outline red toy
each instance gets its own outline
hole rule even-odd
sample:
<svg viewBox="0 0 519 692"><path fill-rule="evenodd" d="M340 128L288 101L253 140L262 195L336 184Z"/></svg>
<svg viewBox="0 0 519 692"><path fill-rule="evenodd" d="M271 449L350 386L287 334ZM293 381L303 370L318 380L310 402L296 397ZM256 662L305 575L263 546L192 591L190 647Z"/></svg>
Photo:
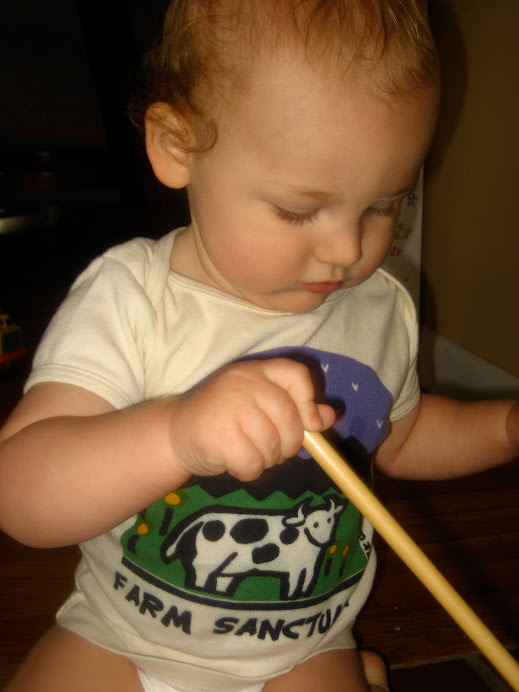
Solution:
<svg viewBox="0 0 519 692"><path fill-rule="evenodd" d="M0 366L7 365L13 361L23 357L26 353L26 349L23 344L22 331L21 327L15 323L8 313L0 313Z"/></svg>

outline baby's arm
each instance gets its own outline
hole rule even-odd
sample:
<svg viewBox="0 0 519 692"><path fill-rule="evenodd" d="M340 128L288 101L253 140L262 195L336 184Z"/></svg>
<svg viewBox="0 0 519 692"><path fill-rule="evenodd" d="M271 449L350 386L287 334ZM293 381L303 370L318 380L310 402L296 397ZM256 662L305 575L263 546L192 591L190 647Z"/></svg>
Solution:
<svg viewBox="0 0 519 692"><path fill-rule="evenodd" d="M245 480L256 478L263 470L296 453L301 444L304 429L321 430L332 424L335 415L330 407L314 404L314 390L308 370L294 361L280 360L242 363L225 368L182 397L150 401L118 412L103 399L79 387L53 383L38 385L28 392L0 432L0 527L19 541L43 547L71 544L96 536L117 525L186 481L191 474L210 475L228 471Z"/></svg>
<svg viewBox="0 0 519 692"><path fill-rule="evenodd" d="M438 479L453 478L478 472L506 462L519 455L519 401L499 401L462 402L439 396L423 394L419 404L408 416L394 423L390 434L377 452L375 460L376 466L383 474L394 477L410 479Z"/></svg>
<svg viewBox="0 0 519 692"><path fill-rule="evenodd" d="M75 543L97 535L118 524L133 514L139 503L158 498L168 478L174 487L188 477L170 462L171 453L167 445L169 420L168 401L159 401L118 412L104 399L82 388L67 384L48 383L35 386L25 395L0 433L0 527L19 541L41 547L48 547Z"/></svg>

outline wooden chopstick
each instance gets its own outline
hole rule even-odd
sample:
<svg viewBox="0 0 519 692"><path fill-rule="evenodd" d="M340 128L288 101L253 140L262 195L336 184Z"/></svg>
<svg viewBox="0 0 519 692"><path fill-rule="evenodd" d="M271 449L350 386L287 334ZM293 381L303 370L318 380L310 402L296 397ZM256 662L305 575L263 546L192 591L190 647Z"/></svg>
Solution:
<svg viewBox="0 0 519 692"><path fill-rule="evenodd" d="M363 515L368 519L375 529L438 601L502 676L512 687L514 691L519 692L519 664L485 625L388 511L327 440L319 433L305 432L303 445L315 460Z"/></svg>

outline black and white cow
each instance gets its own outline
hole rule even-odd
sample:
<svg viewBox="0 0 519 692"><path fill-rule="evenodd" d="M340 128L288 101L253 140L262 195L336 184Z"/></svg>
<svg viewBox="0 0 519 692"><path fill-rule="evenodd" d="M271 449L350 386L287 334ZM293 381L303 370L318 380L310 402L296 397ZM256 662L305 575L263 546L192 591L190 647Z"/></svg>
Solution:
<svg viewBox="0 0 519 692"><path fill-rule="evenodd" d="M161 548L161 556L165 563L170 563L177 559L181 560L186 574L186 586L211 592L232 595L242 579L249 575L262 574L279 577L281 581L281 598L292 599L311 594L327 546L332 543L339 516L346 505L336 496L326 498L326 504L311 508L307 499L288 512L269 510L261 512L240 508L231 513L228 508L215 506L200 511L181 522L165 540Z"/></svg>

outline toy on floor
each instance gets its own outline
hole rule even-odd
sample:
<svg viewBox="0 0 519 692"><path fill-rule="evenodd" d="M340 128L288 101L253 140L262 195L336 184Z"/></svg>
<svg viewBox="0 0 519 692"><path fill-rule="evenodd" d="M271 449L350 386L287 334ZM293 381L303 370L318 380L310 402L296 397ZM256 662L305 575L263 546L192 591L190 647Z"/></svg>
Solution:
<svg viewBox="0 0 519 692"><path fill-rule="evenodd" d="M12 362L23 357L26 353L26 349L23 344L22 330L20 326L16 324L10 315L6 313L2 313L0 309L0 367L8 366Z"/></svg>

